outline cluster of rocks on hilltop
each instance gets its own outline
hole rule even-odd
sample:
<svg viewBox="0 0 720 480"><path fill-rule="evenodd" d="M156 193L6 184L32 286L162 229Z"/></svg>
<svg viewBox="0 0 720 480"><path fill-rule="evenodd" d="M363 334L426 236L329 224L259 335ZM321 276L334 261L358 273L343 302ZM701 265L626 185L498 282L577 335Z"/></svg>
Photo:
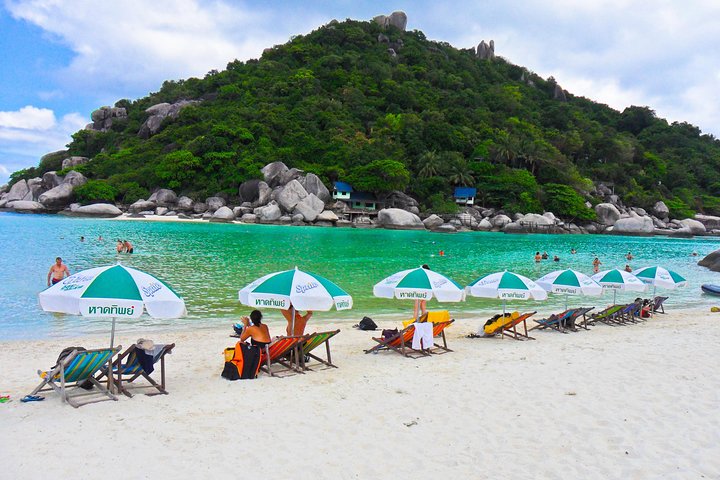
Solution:
<svg viewBox="0 0 720 480"><path fill-rule="evenodd" d="M598 221L579 224L564 222L551 212L508 215L501 210L476 206L463 207L459 213L444 215L421 213L416 200L399 191L390 192L377 200L386 207L371 215L350 215L350 206L342 201L333 201L330 191L315 174L288 167L283 162L273 162L262 169L263 178L246 181L239 186L237 196L218 195L202 199L193 199L168 189L158 189L149 198L139 200L130 205L110 204L81 205L74 202L74 189L88 181L81 173L73 170L63 176L49 171L40 178L19 181L10 188L0 187L0 207L14 211L36 213L55 212L71 215L100 216L176 216L182 219L204 219L209 221L296 225L338 226L365 228L410 229L449 233L461 231L490 231L510 233L610 233L632 235L659 235L682 236L720 234L720 217L697 215L692 219L669 219L669 210L663 202L657 202L651 213L636 207L625 207L618 196L602 184L596 187L594 194L605 201L594 206ZM68 157L62 164L70 166L83 164L88 160L82 157Z"/></svg>

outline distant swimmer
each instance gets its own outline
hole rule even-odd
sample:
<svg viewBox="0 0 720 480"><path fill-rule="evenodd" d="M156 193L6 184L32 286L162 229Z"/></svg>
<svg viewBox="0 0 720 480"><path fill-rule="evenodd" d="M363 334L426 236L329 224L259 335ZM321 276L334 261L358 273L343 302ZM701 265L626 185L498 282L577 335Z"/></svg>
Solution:
<svg viewBox="0 0 720 480"><path fill-rule="evenodd" d="M697 252L693 252L692 251L691 256L697 256L698 254Z"/></svg>
<svg viewBox="0 0 720 480"><path fill-rule="evenodd" d="M99 235L98 240L99 242L103 242L104 240L102 235Z"/></svg>
<svg viewBox="0 0 720 480"><path fill-rule="evenodd" d="M632 269L629 264L626 264L624 270L627 272L632 272Z"/></svg>
<svg viewBox="0 0 720 480"><path fill-rule="evenodd" d="M536 263L537 263L541 262L542 258L542 257L539 251L535 253L534 259Z"/></svg>
<svg viewBox="0 0 720 480"><path fill-rule="evenodd" d="M560 260L559 256L555 255L553 259L554 262L559 262Z"/></svg>
<svg viewBox="0 0 720 480"><path fill-rule="evenodd" d="M80 238L80 242L84 242L85 240L84 236L81 236Z"/></svg>
<svg viewBox="0 0 720 480"><path fill-rule="evenodd" d="M125 240L123 242L124 249L126 253L132 254L134 250L132 245L129 241Z"/></svg>
<svg viewBox="0 0 720 480"><path fill-rule="evenodd" d="M116 245L116 249L117 253L123 253L125 249L124 245L122 241L118 239Z"/></svg>
<svg viewBox="0 0 720 480"><path fill-rule="evenodd" d="M631 252L628 252L626 256L626 258L629 262L630 261L634 258Z"/></svg>
<svg viewBox="0 0 720 480"><path fill-rule="evenodd" d="M577 252L578 251L574 248L573 247L570 251L571 254L576 254Z"/></svg>
<svg viewBox="0 0 720 480"><path fill-rule="evenodd" d="M549 257L548 253L546 252L547 251L543 252L542 256L541 256L543 260L548 259Z"/></svg>
<svg viewBox="0 0 720 480"><path fill-rule="evenodd" d="M68 267L62 263L62 257L56 257L56 262L51 266L47 276L47 285L50 286L51 284L51 276L52 278L52 286L59 282L63 280L66 276L70 276L70 273Z"/></svg>
<svg viewBox="0 0 720 480"><path fill-rule="evenodd" d="M599 268L602 263L603 262L600 262L598 257L595 257L592 263L593 267L593 272L595 273L599 273Z"/></svg>
<svg viewBox="0 0 720 480"><path fill-rule="evenodd" d="M444 250L440 250L439 252L439 256L445 256L445 254Z"/></svg>

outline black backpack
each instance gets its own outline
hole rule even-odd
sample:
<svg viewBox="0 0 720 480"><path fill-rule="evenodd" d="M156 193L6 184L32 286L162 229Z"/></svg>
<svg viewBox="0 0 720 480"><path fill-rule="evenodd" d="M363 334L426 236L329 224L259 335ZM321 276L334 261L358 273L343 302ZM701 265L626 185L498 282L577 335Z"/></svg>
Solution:
<svg viewBox="0 0 720 480"><path fill-rule="evenodd" d="M377 326L374 321L370 318L366 316L359 322L358 327L361 330L376 330Z"/></svg>

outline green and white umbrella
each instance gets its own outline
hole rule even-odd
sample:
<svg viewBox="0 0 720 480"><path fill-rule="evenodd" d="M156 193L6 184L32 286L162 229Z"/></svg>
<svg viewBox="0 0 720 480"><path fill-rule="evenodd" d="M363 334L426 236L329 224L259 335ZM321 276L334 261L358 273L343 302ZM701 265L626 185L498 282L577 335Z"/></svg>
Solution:
<svg viewBox="0 0 720 480"><path fill-rule="evenodd" d="M503 300L503 315L505 312L507 300L526 300L530 299L541 300L547 299L547 292L534 281L524 276L510 272L505 271L488 274L477 279L468 285L465 289L467 293L475 297L490 298L499 298Z"/></svg>
<svg viewBox="0 0 720 480"><path fill-rule="evenodd" d="M565 295L565 308L567 311L567 299L568 295L584 295L597 296L603 294L603 287L583 273L570 269L565 270L560 270L549 273L537 280L536 283L545 290L551 293Z"/></svg>
<svg viewBox="0 0 720 480"><path fill-rule="evenodd" d="M117 265L93 268L79 272L66 278L38 294L40 306L44 311L80 315L85 317L112 318L111 347L114 343L115 322L117 318L139 318L145 310L152 318L176 318L187 314L184 300L163 281L147 273L118 264Z"/></svg>
<svg viewBox="0 0 720 480"><path fill-rule="evenodd" d="M633 272L636 277L645 283L657 287L672 289L687 286L687 281L685 278L673 271L668 270L662 267L655 266L653 267L644 267Z"/></svg>
<svg viewBox="0 0 720 480"><path fill-rule="evenodd" d="M590 277L605 289L613 289L613 305L616 301L616 295L618 290L629 291L645 291L646 285L632 273L617 269L613 269L600 272Z"/></svg>
<svg viewBox="0 0 720 480"><path fill-rule="evenodd" d="M272 273L257 279L239 291L239 299L242 304L257 308L290 309L293 321L292 330L294 331L295 310L308 310L329 311L333 306L338 310L344 310L352 308L353 300L351 296L334 283L318 275L296 269Z"/></svg>
<svg viewBox="0 0 720 480"><path fill-rule="evenodd" d="M465 293L462 287L451 279L441 274L421 267L400 271L386 278L374 285L373 292L375 297L415 300L417 306L422 301L434 298L441 302L456 302L465 300Z"/></svg>

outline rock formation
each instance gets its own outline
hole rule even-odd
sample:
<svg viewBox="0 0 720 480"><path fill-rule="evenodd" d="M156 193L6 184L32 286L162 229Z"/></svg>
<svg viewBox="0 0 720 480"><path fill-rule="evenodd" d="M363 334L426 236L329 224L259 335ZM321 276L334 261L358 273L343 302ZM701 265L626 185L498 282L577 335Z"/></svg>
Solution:
<svg viewBox="0 0 720 480"><path fill-rule="evenodd" d="M396 11L387 16L385 15L380 15L373 18L373 20L379 25L384 28L388 28L390 26L397 28L403 31L405 31L407 24L407 15L402 11Z"/></svg>
<svg viewBox="0 0 720 480"><path fill-rule="evenodd" d="M127 120L127 113L125 108L104 106L92 112L91 116L92 122L86 126L87 130L101 131L104 132L109 130L115 122Z"/></svg>
<svg viewBox="0 0 720 480"><path fill-rule="evenodd" d="M146 139L159 132L163 121L167 118L176 118L180 113L182 109L188 106L199 103L199 100L181 100L173 104L165 103L156 104L144 110L149 116L145 121L138 132L140 138Z"/></svg>
<svg viewBox="0 0 720 480"><path fill-rule="evenodd" d="M483 39L479 44L476 50L476 55L479 59L484 60L491 60L495 58L495 48L494 40L490 40L488 45Z"/></svg>

